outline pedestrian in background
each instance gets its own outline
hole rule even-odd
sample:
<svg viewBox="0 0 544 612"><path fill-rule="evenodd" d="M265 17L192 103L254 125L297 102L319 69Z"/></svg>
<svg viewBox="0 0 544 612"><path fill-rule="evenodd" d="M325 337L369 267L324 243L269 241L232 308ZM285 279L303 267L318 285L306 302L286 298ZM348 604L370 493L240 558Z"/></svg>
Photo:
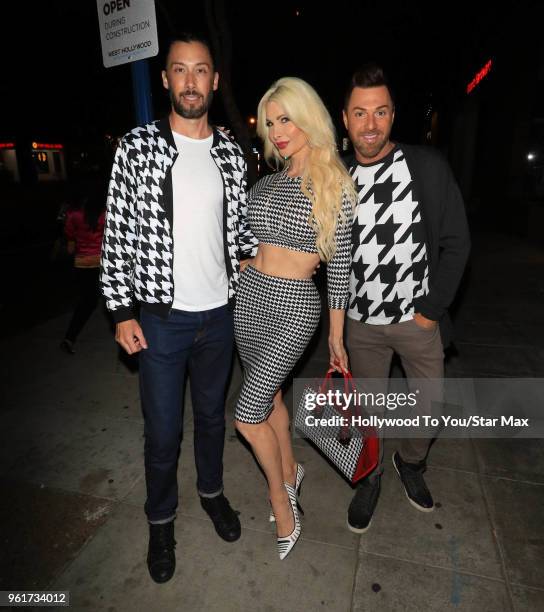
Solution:
<svg viewBox="0 0 544 612"><path fill-rule="evenodd" d="M99 287L100 258L105 218L105 189L104 182L99 179L89 185L81 185L77 191L76 196L67 209L64 227L67 253L74 256L74 264L75 280L77 288L77 302L64 338L61 343L60 348L70 354L75 354L75 343L82 329L96 308L100 294Z"/></svg>

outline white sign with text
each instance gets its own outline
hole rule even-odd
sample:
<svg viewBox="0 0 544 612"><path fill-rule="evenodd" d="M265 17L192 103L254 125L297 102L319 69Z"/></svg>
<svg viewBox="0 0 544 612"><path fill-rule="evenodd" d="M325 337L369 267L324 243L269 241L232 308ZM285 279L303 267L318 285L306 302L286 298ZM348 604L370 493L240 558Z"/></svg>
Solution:
<svg viewBox="0 0 544 612"><path fill-rule="evenodd" d="M158 41L155 8L154 0L97 0L98 16L104 67L111 67L143 59L157 55L158 51Z"/></svg>

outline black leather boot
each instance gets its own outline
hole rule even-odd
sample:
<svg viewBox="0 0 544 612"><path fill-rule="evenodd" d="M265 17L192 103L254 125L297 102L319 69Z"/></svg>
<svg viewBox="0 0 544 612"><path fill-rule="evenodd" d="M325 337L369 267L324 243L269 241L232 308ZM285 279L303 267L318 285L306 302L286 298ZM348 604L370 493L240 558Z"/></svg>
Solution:
<svg viewBox="0 0 544 612"><path fill-rule="evenodd" d="M200 501L203 508L206 511L213 523L217 533L222 539L228 542L232 542L240 538L241 532L241 526L238 516L235 511L231 508L229 503L225 496L221 493L220 495L210 498L200 496Z"/></svg>
<svg viewBox="0 0 544 612"><path fill-rule="evenodd" d="M158 583L164 583L171 579L174 573L176 564L175 551L176 542L174 538L174 521L162 524L149 524L149 543L147 559L148 570L153 580Z"/></svg>

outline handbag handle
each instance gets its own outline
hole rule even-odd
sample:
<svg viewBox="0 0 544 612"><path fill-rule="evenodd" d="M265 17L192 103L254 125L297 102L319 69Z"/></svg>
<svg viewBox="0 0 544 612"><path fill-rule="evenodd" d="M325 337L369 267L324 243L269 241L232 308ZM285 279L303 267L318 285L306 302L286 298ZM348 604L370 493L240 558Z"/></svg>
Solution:
<svg viewBox="0 0 544 612"><path fill-rule="evenodd" d="M342 373L344 380L344 390L347 396L350 392L356 393L356 389L352 373L348 369ZM342 425L340 427L337 439L342 445L346 446L350 443L352 438L349 425ZM361 412L355 403L352 408L347 408L344 415L350 419L354 416L361 416ZM372 437L373 438L377 437L375 430L372 426L365 426L360 429L366 438ZM327 372L324 379L330 387L333 372L335 372L335 368L330 368Z"/></svg>
<svg viewBox="0 0 544 612"><path fill-rule="evenodd" d="M326 373L324 378L318 389L319 393L327 393L332 388L332 374L337 371L333 368L329 368ZM352 373L348 370L342 372L344 387L344 392L347 396L351 392L355 393L355 388ZM342 444L347 445L351 440L349 425L341 425L338 436L338 441ZM346 412L346 416L352 417L352 412L349 408Z"/></svg>
<svg viewBox="0 0 544 612"><path fill-rule="evenodd" d="M344 381L344 390L346 395L351 391L355 392L355 388L351 371L347 370L342 372L343 377ZM319 388L319 392L325 392L329 390L332 384L332 374L337 371L333 368L329 368L327 371L325 376Z"/></svg>
<svg viewBox="0 0 544 612"><path fill-rule="evenodd" d="M318 394L326 395L330 391L332 391L332 374L336 371L334 368L330 368L326 373L324 377L321 381L317 386ZM349 389L347 380L346 373L342 373L344 374L344 389L346 394L349 393ZM316 409L315 414L320 415L322 411L322 408L319 410ZM350 375L352 381L351 373ZM352 385L353 388L353 382Z"/></svg>

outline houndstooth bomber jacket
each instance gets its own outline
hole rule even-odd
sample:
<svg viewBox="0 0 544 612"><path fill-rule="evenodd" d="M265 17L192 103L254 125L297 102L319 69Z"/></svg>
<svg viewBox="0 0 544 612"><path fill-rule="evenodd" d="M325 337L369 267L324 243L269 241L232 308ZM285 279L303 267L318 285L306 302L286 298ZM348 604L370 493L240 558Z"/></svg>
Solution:
<svg viewBox="0 0 544 612"><path fill-rule="evenodd" d="M135 317L135 303L139 302L145 308L163 317L167 316L172 306L174 294L173 273L173 198L171 169L179 153L174 142L168 117L133 130L123 137L116 152L108 191L106 219L101 258L100 286L108 309L117 323ZM224 185L223 232L224 253L228 279L228 299L230 308L234 308L234 297L238 285L240 256L254 256L258 242L251 233L246 221L247 206L246 197L246 165L239 145L223 132L214 127L211 154L220 171Z"/></svg>

